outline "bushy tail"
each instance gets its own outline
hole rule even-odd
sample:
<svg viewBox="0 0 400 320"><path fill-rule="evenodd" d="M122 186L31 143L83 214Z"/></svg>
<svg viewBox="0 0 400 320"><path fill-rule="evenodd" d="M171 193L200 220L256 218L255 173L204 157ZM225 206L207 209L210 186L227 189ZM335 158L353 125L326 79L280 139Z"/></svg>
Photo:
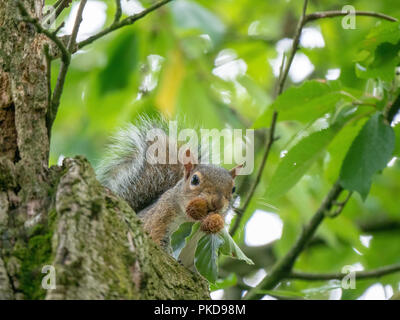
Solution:
<svg viewBox="0 0 400 320"><path fill-rule="evenodd" d="M141 116L138 120L136 125L130 124L120 131L113 137L106 154L97 169L98 177L102 184L127 201L130 205L137 213L155 201L163 193L174 186L183 176L183 167L179 164L150 164L146 158L146 152L149 146L153 142L145 140L148 131L154 129L158 129L165 135L164 138L168 141L167 123L164 119L160 118L151 119L147 117Z"/></svg>

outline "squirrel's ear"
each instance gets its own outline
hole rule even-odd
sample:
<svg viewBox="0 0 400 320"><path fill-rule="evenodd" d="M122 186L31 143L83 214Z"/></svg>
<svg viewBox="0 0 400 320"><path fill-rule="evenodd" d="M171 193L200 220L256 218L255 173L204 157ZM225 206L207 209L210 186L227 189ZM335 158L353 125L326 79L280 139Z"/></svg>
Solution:
<svg viewBox="0 0 400 320"><path fill-rule="evenodd" d="M232 177L232 179L236 179L235 178L238 174L240 169L245 165L242 164L240 165L239 165L230 170L230 173Z"/></svg>
<svg viewBox="0 0 400 320"><path fill-rule="evenodd" d="M185 179L188 179L192 170L194 169L193 159L192 158L190 149L187 149L185 153L186 158L184 160L184 175Z"/></svg>

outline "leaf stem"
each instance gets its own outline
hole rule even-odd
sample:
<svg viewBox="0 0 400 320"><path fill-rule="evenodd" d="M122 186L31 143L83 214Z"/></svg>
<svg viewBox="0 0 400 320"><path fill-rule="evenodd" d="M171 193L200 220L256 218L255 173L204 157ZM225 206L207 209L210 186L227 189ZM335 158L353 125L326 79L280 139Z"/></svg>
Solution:
<svg viewBox="0 0 400 320"><path fill-rule="evenodd" d="M113 23L109 27L90 37L82 41L77 44L78 49L82 48L87 45L110 33L111 32L116 30L125 26L131 25L140 19L144 18L146 15L172 1L173 0L163 0L158 2L146 9L141 12L134 15L128 17L120 21L117 14L117 12ZM117 11L118 13L118 5L117 7Z"/></svg>

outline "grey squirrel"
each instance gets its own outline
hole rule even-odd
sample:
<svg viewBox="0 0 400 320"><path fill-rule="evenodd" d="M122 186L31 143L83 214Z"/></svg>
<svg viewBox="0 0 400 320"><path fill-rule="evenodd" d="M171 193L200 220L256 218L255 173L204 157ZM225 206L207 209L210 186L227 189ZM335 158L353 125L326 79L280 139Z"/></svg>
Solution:
<svg viewBox="0 0 400 320"><path fill-rule="evenodd" d="M236 167L229 171L221 167L210 164L197 164L193 156L194 152L188 148L186 152L187 161L183 164L179 162L175 164L150 163L146 157L148 150L153 141L148 141L147 134L150 130L156 129L160 134L163 142L167 148L170 138L167 132L167 122L161 118L152 119L144 117L139 117L138 123L129 125L115 136L112 143L109 147L109 152L98 168L98 176L102 184L127 201L143 222L144 229L157 244L161 245L164 250L170 251L170 236L178 228L181 223L201 220L208 216L218 214L223 217L229 208L235 188L234 181L240 166Z"/></svg>

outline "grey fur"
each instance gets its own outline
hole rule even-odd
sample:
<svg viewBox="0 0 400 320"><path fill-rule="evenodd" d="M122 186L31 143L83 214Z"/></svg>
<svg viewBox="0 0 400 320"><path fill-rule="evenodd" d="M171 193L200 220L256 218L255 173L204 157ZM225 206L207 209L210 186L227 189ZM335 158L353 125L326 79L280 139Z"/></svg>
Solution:
<svg viewBox="0 0 400 320"><path fill-rule="evenodd" d="M167 122L160 117L155 119L151 119L147 117L141 116L136 125L130 124L120 131L112 138L112 142L108 147L107 153L97 169L98 178L102 184L127 201L134 210L138 212L152 203L163 193L174 186L183 176L183 166L179 164L171 165L160 164L146 165L146 152L151 142L146 141L146 135L149 130L154 129L159 129L165 134L165 138L168 142Z"/></svg>

